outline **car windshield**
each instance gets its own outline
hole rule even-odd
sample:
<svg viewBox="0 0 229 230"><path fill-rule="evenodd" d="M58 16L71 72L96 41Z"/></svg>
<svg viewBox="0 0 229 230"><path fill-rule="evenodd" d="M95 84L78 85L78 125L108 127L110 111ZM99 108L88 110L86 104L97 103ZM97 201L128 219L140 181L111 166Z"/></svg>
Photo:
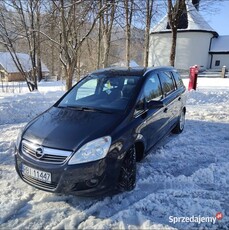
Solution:
<svg viewBox="0 0 229 230"><path fill-rule="evenodd" d="M58 105L58 107L68 107L82 109L108 110L124 110L129 102L140 77L141 76L115 76L95 75L93 74L88 76L79 83L62 99Z"/></svg>

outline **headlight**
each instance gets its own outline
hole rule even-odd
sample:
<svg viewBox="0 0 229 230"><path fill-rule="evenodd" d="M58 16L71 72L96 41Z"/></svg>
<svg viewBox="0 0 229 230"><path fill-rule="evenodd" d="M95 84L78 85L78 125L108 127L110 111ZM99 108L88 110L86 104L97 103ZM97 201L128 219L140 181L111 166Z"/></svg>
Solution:
<svg viewBox="0 0 229 230"><path fill-rule="evenodd" d="M17 149L19 149L20 144L22 136L22 134L24 127L22 128L20 128L16 141L16 143L15 144Z"/></svg>
<svg viewBox="0 0 229 230"><path fill-rule="evenodd" d="M104 158L107 154L109 150L111 143L111 138L110 136L106 136L89 142L84 145L76 152L74 154L68 163L70 165L82 163L90 162L98 160Z"/></svg>

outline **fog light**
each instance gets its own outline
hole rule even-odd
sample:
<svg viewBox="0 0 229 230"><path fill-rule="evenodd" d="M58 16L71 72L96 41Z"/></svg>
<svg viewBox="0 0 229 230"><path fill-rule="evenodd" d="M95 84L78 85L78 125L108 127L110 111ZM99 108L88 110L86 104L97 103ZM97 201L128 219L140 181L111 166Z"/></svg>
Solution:
<svg viewBox="0 0 229 230"><path fill-rule="evenodd" d="M93 179L86 181L86 185L89 187L94 187L98 185L99 181L98 179Z"/></svg>
<svg viewBox="0 0 229 230"><path fill-rule="evenodd" d="M75 183L77 184L73 184L71 188L72 191L77 191L79 186L78 187L79 183Z"/></svg>

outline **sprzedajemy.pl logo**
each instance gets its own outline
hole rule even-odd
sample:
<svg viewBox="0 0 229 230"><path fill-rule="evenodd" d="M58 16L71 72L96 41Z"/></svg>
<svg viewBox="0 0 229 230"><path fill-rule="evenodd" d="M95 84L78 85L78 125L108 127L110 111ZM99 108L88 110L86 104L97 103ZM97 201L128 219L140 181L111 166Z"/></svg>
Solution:
<svg viewBox="0 0 229 230"><path fill-rule="evenodd" d="M215 216L211 217L207 216L209 217L199 216L201 215L197 216L193 216L195 215L192 216L186 217L169 216L169 222L174 224L179 223L197 223L199 224L204 223L206 222L215 224L216 222L216 220L222 220L223 216L224 215L220 212L218 212L215 217L213 217Z"/></svg>

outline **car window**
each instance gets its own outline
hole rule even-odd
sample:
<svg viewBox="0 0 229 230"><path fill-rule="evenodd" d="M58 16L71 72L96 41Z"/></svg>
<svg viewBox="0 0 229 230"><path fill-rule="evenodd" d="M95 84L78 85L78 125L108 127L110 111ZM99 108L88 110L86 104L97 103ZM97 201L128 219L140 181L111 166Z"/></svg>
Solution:
<svg viewBox="0 0 229 230"><path fill-rule="evenodd" d="M133 90L136 86L138 79L134 78L130 77L132 78L126 78L124 82L123 89L122 87L122 92L123 98L128 98L126 99L130 98L131 95Z"/></svg>
<svg viewBox="0 0 229 230"><path fill-rule="evenodd" d="M78 107L99 109L118 110L124 110L130 101L133 94L140 78L140 76L125 76L119 75L115 76L103 75L89 75L75 86L60 102L58 106L63 107Z"/></svg>
<svg viewBox="0 0 229 230"><path fill-rule="evenodd" d="M85 98L83 97L89 96L95 94L95 90L97 85L98 79L92 79L88 81L83 84L82 83L81 89L80 87L76 93L76 100L80 99L81 98Z"/></svg>
<svg viewBox="0 0 229 230"><path fill-rule="evenodd" d="M162 94L160 82L157 75L155 74L150 77L149 78L146 82L144 86L144 95L147 103L148 102L154 100L160 100L162 98Z"/></svg>
<svg viewBox="0 0 229 230"><path fill-rule="evenodd" d="M114 78L107 79L103 82L103 86L102 91L105 92L109 92L113 89L121 88L119 89L121 89L123 85L123 79L121 79L121 78L117 76L118 77Z"/></svg>
<svg viewBox="0 0 229 230"><path fill-rule="evenodd" d="M179 74L175 71L172 72L172 73L174 77L177 87L178 88L182 87L183 86L183 82Z"/></svg>
<svg viewBox="0 0 229 230"><path fill-rule="evenodd" d="M153 100L161 100L162 98L162 94L161 85L157 74L154 74L148 78L145 83L143 87L143 89L140 95L138 100L137 105L135 112L135 115L141 111L143 110L144 104L145 102L149 102Z"/></svg>
<svg viewBox="0 0 229 230"><path fill-rule="evenodd" d="M164 95L168 95L169 94L175 90L175 86L174 81L172 75L168 72L161 72L159 73L161 82L162 88Z"/></svg>

